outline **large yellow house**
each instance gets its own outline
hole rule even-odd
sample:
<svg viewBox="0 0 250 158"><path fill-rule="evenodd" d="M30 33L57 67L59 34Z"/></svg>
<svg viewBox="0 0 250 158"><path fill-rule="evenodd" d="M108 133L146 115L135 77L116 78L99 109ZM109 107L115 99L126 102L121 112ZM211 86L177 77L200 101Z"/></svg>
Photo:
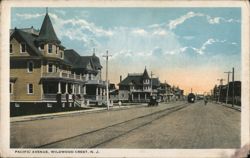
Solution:
<svg viewBox="0 0 250 158"><path fill-rule="evenodd" d="M34 29L33 27L24 29L18 29L16 28L10 31L10 98L11 112L19 109L30 110L35 110L47 108L55 108L53 109L69 107L81 106L86 98L96 101L102 99L105 92L105 84L101 79L101 71L102 67L98 58L94 54L91 56L81 56L72 49L68 50L62 45L55 32L48 13L47 12L41 27L40 31Z"/></svg>

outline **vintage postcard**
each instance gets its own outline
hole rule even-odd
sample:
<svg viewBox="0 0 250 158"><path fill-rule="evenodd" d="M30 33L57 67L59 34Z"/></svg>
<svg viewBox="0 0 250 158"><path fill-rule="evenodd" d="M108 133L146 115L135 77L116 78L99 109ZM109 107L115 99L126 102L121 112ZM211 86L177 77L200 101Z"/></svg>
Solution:
<svg viewBox="0 0 250 158"><path fill-rule="evenodd" d="M14 1L1 1L1 98L1 139L0 154L4 157L184 157L247 157L249 150L249 24L249 5L247 1L111 1Z"/></svg>

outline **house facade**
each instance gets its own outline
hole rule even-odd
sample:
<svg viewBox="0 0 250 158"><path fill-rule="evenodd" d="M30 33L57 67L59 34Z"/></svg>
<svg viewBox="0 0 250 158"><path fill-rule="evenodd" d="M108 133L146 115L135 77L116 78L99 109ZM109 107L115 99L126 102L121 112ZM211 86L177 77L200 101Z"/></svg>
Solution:
<svg viewBox="0 0 250 158"><path fill-rule="evenodd" d="M89 93L94 100L98 100L104 93L102 90L105 83L101 79L101 71L102 67L100 63L99 58L94 55L90 56L81 56L76 52L72 50L65 50L65 47L62 45L55 32L48 13L46 13L40 31L36 30L32 27L31 28L19 29L16 28L10 31L10 87L10 99L11 109L22 107L30 108L30 106L39 108L43 106L60 108L80 106L88 99L88 95Z"/></svg>
<svg viewBox="0 0 250 158"><path fill-rule="evenodd" d="M81 92L83 99L87 101L89 105L89 103L100 104L105 100L106 90L106 82L102 80L101 73L102 66L101 66L99 58L98 58L93 51L93 56L80 56L77 52L72 49L67 49L69 50L65 50L65 58L72 66L71 71L73 72L77 75L83 75L84 77L85 82L83 86L83 90Z"/></svg>
<svg viewBox="0 0 250 158"><path fill-rule="evenodd" d="M233 82L229 82L229 86L228 84L224 85L215 86L212 93L213 97L214 100L217 101L226 103L227 95L228 97L228 103L230 104L234 103L236 105L241 105L241 81L235 81Z"/></svg>
<svg viewBox="0 0 250 158"><path fill-rule="evenodd" d="M119 86L119 100L123 101L124 102L128 101L129 102L148 102L150 101L150 97L151 95L155 95L159 96L161 95L163 96L163 92L161 90L161 84L159 78L150 78L148 74L146 67L144 71L142 74L138 73L128 74L128 75L125 79L120 81ZM163 98L162 96L161 100L163 100Z"/></svg>

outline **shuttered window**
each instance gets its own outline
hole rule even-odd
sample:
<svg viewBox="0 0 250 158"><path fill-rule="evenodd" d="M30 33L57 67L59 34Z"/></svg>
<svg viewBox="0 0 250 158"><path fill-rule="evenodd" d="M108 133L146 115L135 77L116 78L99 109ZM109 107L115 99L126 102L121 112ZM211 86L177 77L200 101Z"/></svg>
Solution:
<svg viewBox="0 0 250 158"><path fill-rule="evenodd" d="M27 84L27 93L29 94L33 94L33 84L29 84L31 83Z"/></svg>

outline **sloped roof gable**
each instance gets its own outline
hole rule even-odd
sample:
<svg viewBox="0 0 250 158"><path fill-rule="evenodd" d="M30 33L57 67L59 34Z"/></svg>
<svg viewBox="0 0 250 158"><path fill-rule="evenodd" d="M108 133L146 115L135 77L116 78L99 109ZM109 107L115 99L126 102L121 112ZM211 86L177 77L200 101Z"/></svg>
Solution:
<svg viewBox="0 0 250 158"><path fill-rule="evenodd" d="M11 34L10 39L15 38L16 36L16 38L20 37L22 41L19 41L20 43L23 42L33 51L29 52L27 53L33 53L38 56L42 56L41 52L38 49L35 44L35 42L36 36L33 34L28 33L23 31L19 29L14 29L13 33Z"/></svg>

